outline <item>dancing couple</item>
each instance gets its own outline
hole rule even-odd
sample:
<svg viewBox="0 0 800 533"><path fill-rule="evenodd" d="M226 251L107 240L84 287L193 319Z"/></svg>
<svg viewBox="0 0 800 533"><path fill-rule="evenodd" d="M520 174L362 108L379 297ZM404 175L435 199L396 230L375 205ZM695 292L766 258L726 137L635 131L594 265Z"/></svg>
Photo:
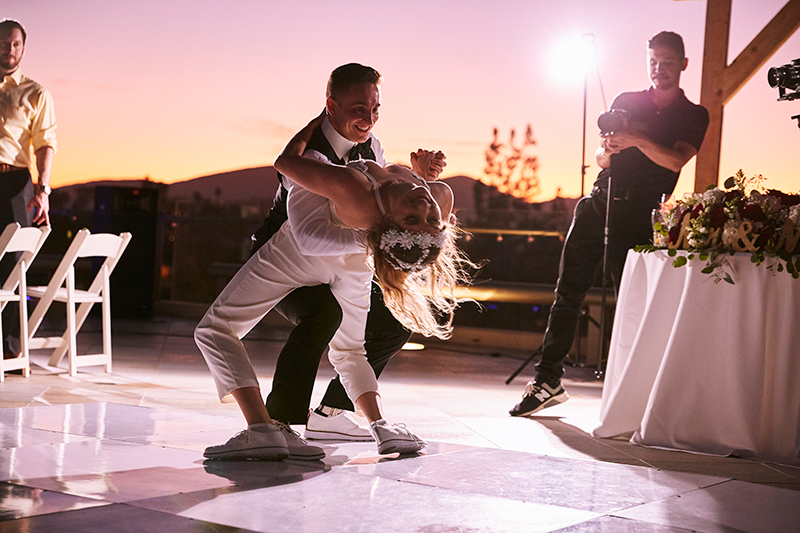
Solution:
<svg viewBox="0 0 800 533"><path fill-rule="evenodd" d="M220 294L196 328L195 340L210 368L220 399L233 396L249 426L224 444L205 449L206 458L280 460L286 458L315 460L324 458L324 450L305 441L287 425L299 421L272 417L241 339L274 307L300 326L304 323L329 322L329 358L340 379L331 385L320 409L306 416L337 421L356 440L375 439L380 454L419 452L426 444L403 426L391 424L383 418L376 378L390 357L400 349L411 331L447 339L457 301L453 292L462 275L463 258L456 249L452 189L436 180L444 165L443 153L421 150L411 154L411 169L398 165L383 165L383 151L370 130L379 116L379 73L369 67L350 63L335 70L329 79L325 110L292 138L274 164L281 175L281 187L265 227L266 240ZM370 421L364 436L352 422L342 423L341 411L354 406ZM309 346L309 353L298 355L297 367L312 368L310 392L321 352L318 347ZM293 363L283 349L276 368L275 384L282 381L278 371L291 373ZM339 385L347 395L338 405L327 405L325 399ZM387 325L396 332L384 343L375 326ZM307 413L310 397L303 397L291 408ZM365 337L373 337L374 358L365 347ZM395 318L373 320L373 313L390 314ZM333 298L310 300L320 294L330 294ZM332 300L334 313L324 313ZM275 406L286 408L276 397ZM373 277L381 287L373 289Z"/></svg>

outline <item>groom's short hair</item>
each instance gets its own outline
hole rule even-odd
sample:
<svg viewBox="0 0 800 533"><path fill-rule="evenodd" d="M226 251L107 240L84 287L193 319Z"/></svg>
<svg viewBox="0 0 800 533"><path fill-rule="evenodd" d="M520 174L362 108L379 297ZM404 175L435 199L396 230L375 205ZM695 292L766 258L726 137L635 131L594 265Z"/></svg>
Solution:
<svg viewBox="0 0 800 533"><path fill-rule="evenodd" d="M363 83L380 84L382 77L380 73L373 68L356 63L350 63L336 68L331 74L328 81L326 92L326 97L336 100L353 85Z"/></svg>

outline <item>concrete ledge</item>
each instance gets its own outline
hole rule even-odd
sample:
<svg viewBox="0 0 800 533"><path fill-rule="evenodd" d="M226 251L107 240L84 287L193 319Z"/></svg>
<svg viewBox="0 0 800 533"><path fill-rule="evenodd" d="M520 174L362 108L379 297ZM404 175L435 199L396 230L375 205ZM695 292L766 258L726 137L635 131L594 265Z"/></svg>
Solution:
<svg viewBox="0 0 800 533"><path fill-rule="evenodd" d="M461 286L457 288L457 297L471 298L480 302L529 303L540 304L552 304L555 294L555 285L519 282L491 281L482 282L480 281L470 286ZM590 306L600 305L602 301L602 289L594 286L587 294L583 304ZM609 286L606 291L606 305L614 305L615 301L614 289Z"/></svg>

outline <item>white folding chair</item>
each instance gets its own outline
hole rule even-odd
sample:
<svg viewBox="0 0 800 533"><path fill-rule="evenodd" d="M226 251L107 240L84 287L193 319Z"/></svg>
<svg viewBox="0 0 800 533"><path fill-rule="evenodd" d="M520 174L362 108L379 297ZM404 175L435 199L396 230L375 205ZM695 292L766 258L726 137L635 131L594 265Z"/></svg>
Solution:
<svg viewBox="0 0 800 533"><path fill-rule="evenodd" d="M57 366L63 358L65 354L69 353L69 374L75 376L79 366L105 365L106 372L111 372L112 359L111 342L111 303L109 278L131 238L131 233L123 233L118 236L111 234L92 234L85 228L78 232L46 287L28 287L28 294L39 299L29 321L29 348L34 349L53 349L54 351L49 361L49 366ZM102 353L78 355L76 337L94 303L102 303ZM67 328L61 337L34 337L46 313L53 301L66 303ZM102 257L106 258L88 289L80 290L75 288L75 262L81 257Z"/></svg>
<svg viewBox="0 0 800 533"><path fill-rule="evenodd" d="M49 226L22 228L15 222L8 225L0 236L0 259L8 253L22 252L13 270L3 284L0 290L0 310L4 309L9 302L14 301L19 302L20 326L20 351L16 358L6 359L0 359L0 382L4 381L6 371L22 369L25 377L30 377L29 349L27 334L27 297L26 272L31 263L38 253L51 230ZM2 321L0 321L0 339L3 339L2 326Z"/></svg>

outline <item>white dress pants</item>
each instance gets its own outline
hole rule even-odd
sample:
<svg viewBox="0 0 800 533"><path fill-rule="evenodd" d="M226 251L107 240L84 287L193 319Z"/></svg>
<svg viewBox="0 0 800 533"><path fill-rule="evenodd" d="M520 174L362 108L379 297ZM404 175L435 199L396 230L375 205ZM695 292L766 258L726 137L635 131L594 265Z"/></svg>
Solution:
<svg viewBox="0 0 800 533"><path fill-rule="evenodd" d="M374 373L365 356L364 339L373 273L368 264L366 253L355 253L338 256L307 256L300 252L290 227L288 221L238 272L213 303L195 330L195 341L210 368L220 399L239 387L259 387L257 378L241 339L281 300L297 287L328 284L342 309L343 315L341 325L329 344L329 359L339 375L347 393L353 401L366 392L378 392L378 385Z"/></svg>

